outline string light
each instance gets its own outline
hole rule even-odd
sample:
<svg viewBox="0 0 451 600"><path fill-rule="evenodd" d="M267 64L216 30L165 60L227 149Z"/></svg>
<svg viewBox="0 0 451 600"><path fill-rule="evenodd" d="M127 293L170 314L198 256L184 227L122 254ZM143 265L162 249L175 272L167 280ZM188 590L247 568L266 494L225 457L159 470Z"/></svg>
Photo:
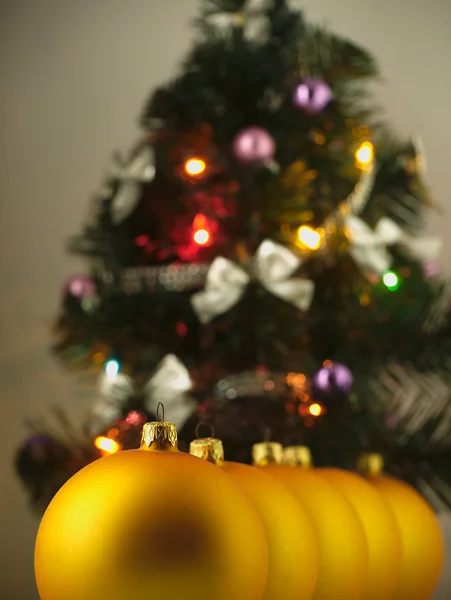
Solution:
<svg viewBox="0 0 451 600"><path fill-rule="evenodd" d="M205 245L209 242L210 236L209 232L205 229L200 229L194 232L193 238L196 244L201 245Z"/></svg>
<svg viewBox="0 0 451 600"><path fill-rule="evenodd" d="M400 281L398 276L392 271L386 271L383 275L382 279L385 286L391 291L396 291L400 285Z"/></svg>
<svg viewBox="0 0 451 600"><path fill-rule="evenodd" d="M301 226L298 230L298 238L301 244L305 246L311 250L316 250L320 247L321 241L321 235L319 231L315 230L308 226Z"/></svg>
<svg viewBox="0 0 451 600"><path fill-rule="evenodd" d="M323 411L321 405L317 403L314 403L310 405L308 409L309 414L315 417L317 417L321 415Z"/></svg>
<svg viewBox="0 0 451 600"><path fill-rule="evenodd" d="M120 365L118 361L114 360L110 360L106 363L105 367L105 371L108 378L113 379L116 377L120 369Z"/></svg>
<svg viewBox="0 0 451 600"><path fill-rule="evenodd" d="M357 150L355 155L357 163L361 167L365 167L371 164L373 160L374 154L374 148L372 143L368 141L363 142Z"/></svg>
<svg viewBox="0 0 451 600"><path fill-rule="evenodd" d="M189 176L193 177L197 177L201 175L205 172L206 168L206 162L199 158L192 158L187 160L184 166L185 171Z"/></svg>
<svg viewBox="0 0 451 600"><path fill-rule="evenodd" d="M100 436L95 439L94 443L95 447L105 453L110 454L116 453L120 449L120 445L114 440L110 438L102 436Z"/></svg>
<svg viewBox="0 0 451 600"><path fill-rule="evenodd" d="M201 246L207 245L211 240L211 234L208 227L209 223L210 223L206 216L200 213L194 218L193 223L193 239L195 243Z"/></svg>

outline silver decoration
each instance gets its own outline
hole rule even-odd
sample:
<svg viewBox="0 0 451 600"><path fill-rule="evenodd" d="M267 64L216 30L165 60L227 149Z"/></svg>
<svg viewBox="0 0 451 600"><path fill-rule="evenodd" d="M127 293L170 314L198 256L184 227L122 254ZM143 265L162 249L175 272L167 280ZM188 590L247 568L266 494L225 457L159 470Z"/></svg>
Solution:
<svg viewBox="0 0 451 600"><path fill-rule="evenodd" d="M263 41L268 38L270 29L266 11L268 4L267 0L248 0L243 8L241 12L214 12L206 17L208 24L214 27L223 34L227 34L232 28L243 28L243 33L245 38L251 41Z"/></svg>
<svg viewBox="0 0 451 600"><path fill-rule="evenodd" d="M159 401L163 403L169 420L173 422L180 427L193 411L195 407L195 401L188 393L192 387L192 382L188 371L181 361L173 354L168 354L162 359L155 372L143 389L146 409L150 412L156 413ZM123 405L136 391L133 381L129 376L119 373L113 376L103 375L100 382L101 399L94 405L93 414L96 423L96 427L108 425L120 417Z"/></svg>
<svg viewBox="0 0 451 600"><path fill-rule="evenodd" d="M258 249L253 262L252 274L266 290L293 305L300 310L306 311L310 306L314 292L314 285L311 280L290 277L302 263L299 257L285 247L275 243L271 240L265 240ZM193 295L191 301L193 307L201 322L205 324L229 310L239 301L251 279L251 274L231 261L222 257L218 257L213 262L208 272L204 290Z"/></svg>
<svg viewBox="0 0 451 600"><path fill-rule="evenodd" d="M143 183L151 181L155 176L155 161L154 150L146 144L137 154L126 160L118 155L114 156L112 162L107 171L108 179L119 180L120 184L111 202L111 216L114 224L119 224L130 215L137 205L140 196L141 186Z"/></svg>
<svg viewBox="0 0 451 600"><path fill-rule="evenodd" d="M205 284L206 278L210 265L206 263L199 264L177 264L154 267L134 267L123 269L120 273L120 285L122 290L127 294L131 295L153 291L161 286L168 291L183 291L201 288ZM114 282L114 277L111 271L107 270L100 271L100 279L108 286Z"/></svg>
<svg viewBox="0 0 451 600"><path fill-rule="evenodd" d="M217 400L221 402L225 402L239 397L266 396L274 399L287 395L287 388L286 375L282 373L273 373L269 371L255 372L257 371L245 371L241 373L232 374L219 381L216 385L215 395Z"/></svg>
<svg viewBox="0 0 451 600"><path fill-rule="evenodd" d="M395 222L388 218L381 218L374 230L364 221L354 215L350 215L343 220L350 242L350 254L358 265L363 269L380 275L390 267L392 260L387 247L398 245L409 255L420 260L434 260L438 258L443 243L438 237L414 237L404 232Z"/></svg>
<svg viewBox="0 0 451 600"><path fill-rule="evenodd" d="M348 197L343 208L346 207L355 215L360 215L367 205L373 189L377 170L376 164L373 162L368 168L362 171L360 179L356 185L353 192Z"/></svg>

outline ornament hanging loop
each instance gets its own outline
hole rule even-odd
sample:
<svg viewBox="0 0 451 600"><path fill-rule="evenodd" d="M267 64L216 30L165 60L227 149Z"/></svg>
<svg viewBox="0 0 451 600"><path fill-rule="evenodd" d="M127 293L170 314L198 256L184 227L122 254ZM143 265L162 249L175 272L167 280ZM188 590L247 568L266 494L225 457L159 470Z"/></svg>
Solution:
<svg viewBox="0 0 451 600"><path fill-rule="evenodd" d="M159 402L157 406L156 416L156 420L160 422L164 422L165 420L165 413L164 404L161 402ZM161 417L160 414L160 410L161 412Z"/></svg>
<svg viewBox="0 0 451 600"><path fill-rule="evenodd" d="M208 427L210 435L207 437L212 438L216 437L215 436L215 431L213 425L205 421L200 421L197 425L195 430L196 438L199 439L203 436L200 435L200 430L202 426Z"/></svg>

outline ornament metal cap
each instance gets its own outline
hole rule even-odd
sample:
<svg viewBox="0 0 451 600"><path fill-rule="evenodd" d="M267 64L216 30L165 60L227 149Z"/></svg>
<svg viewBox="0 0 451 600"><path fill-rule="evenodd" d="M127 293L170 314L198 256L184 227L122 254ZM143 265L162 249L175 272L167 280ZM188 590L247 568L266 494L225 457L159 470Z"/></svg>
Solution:
<svg viewBox="0 0 451 600"><path fill-rule="evenodd" d="M384 468L384 460L382 454L372 453L362 454L357 463L357 468L361 473L366 475L375 476L379 475L383 472Z"/></svg>
<svg viewBox="0 0 451 600"><path fill-rule="evenodd" d="M312 455L310 449L306 446L299 446L289 446L284 449L284 464L292 466L308 468L312 466Z"/></svg>
<svg viewBox="0 0 451 600"><path fill-rule="evenodd" d="M224 461L224 453L222 441L215 438L202 438L193 440L190 444L190 454L211 463L218 464Z"/></svg>
<svg viewBox="0 0 451 600"><path fill-rule="evenodd" d="M253 444L252 453L253 464L259 466L264 466L270 464L283 464L283 447L280 443L274 442L261 442L263 443Z"/></svg>
<svg viewBox="0 0 451 600"><path fill-rule="evenodd" d="M177 431L175 423L164 421L147 422L143 428L141 442L141 449L148 450L177 450L177 439Z"/></svg>

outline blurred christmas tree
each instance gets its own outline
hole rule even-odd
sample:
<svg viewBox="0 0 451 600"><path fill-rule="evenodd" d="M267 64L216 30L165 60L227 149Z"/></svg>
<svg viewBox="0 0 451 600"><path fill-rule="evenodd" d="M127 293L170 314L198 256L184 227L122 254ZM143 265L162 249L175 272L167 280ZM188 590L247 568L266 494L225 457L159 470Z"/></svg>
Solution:
<svg viewBox="0 0 451 600"><path fill-rule="evenodd" d="M388 471L415 485L433 501L451 506L451 402L449 389L451 346L447 294L435 268L441 241L420 236L426 210L434 206L424 180L424 157L418 141L399 142L380 120L364 88L367 81L379 75L373 57L357 46L307 22L288 0L202 0L196 40L179 76L153 94L142 113L143 138L127 156L114 156L103 185L94 198L92 215L81 235L71 241L70 250L87 258L90 274L71 277L64 288L61 310L55 329L55 353L66 366L95 378L98 397L82 431L74 431L61 411L56 414L64 439L41 426L19 451L15 465L37 508L42 509L69 476L101 454L137 446L143 422L153 417L158 403L164 401L167 417L178 424L182 446L194 438L197 423L207 420L224 443L228 460L249 462L252 447L269 428L275 441L310 445L317 464L353 468L361 452L374 451L384 454Z"/></svg>

